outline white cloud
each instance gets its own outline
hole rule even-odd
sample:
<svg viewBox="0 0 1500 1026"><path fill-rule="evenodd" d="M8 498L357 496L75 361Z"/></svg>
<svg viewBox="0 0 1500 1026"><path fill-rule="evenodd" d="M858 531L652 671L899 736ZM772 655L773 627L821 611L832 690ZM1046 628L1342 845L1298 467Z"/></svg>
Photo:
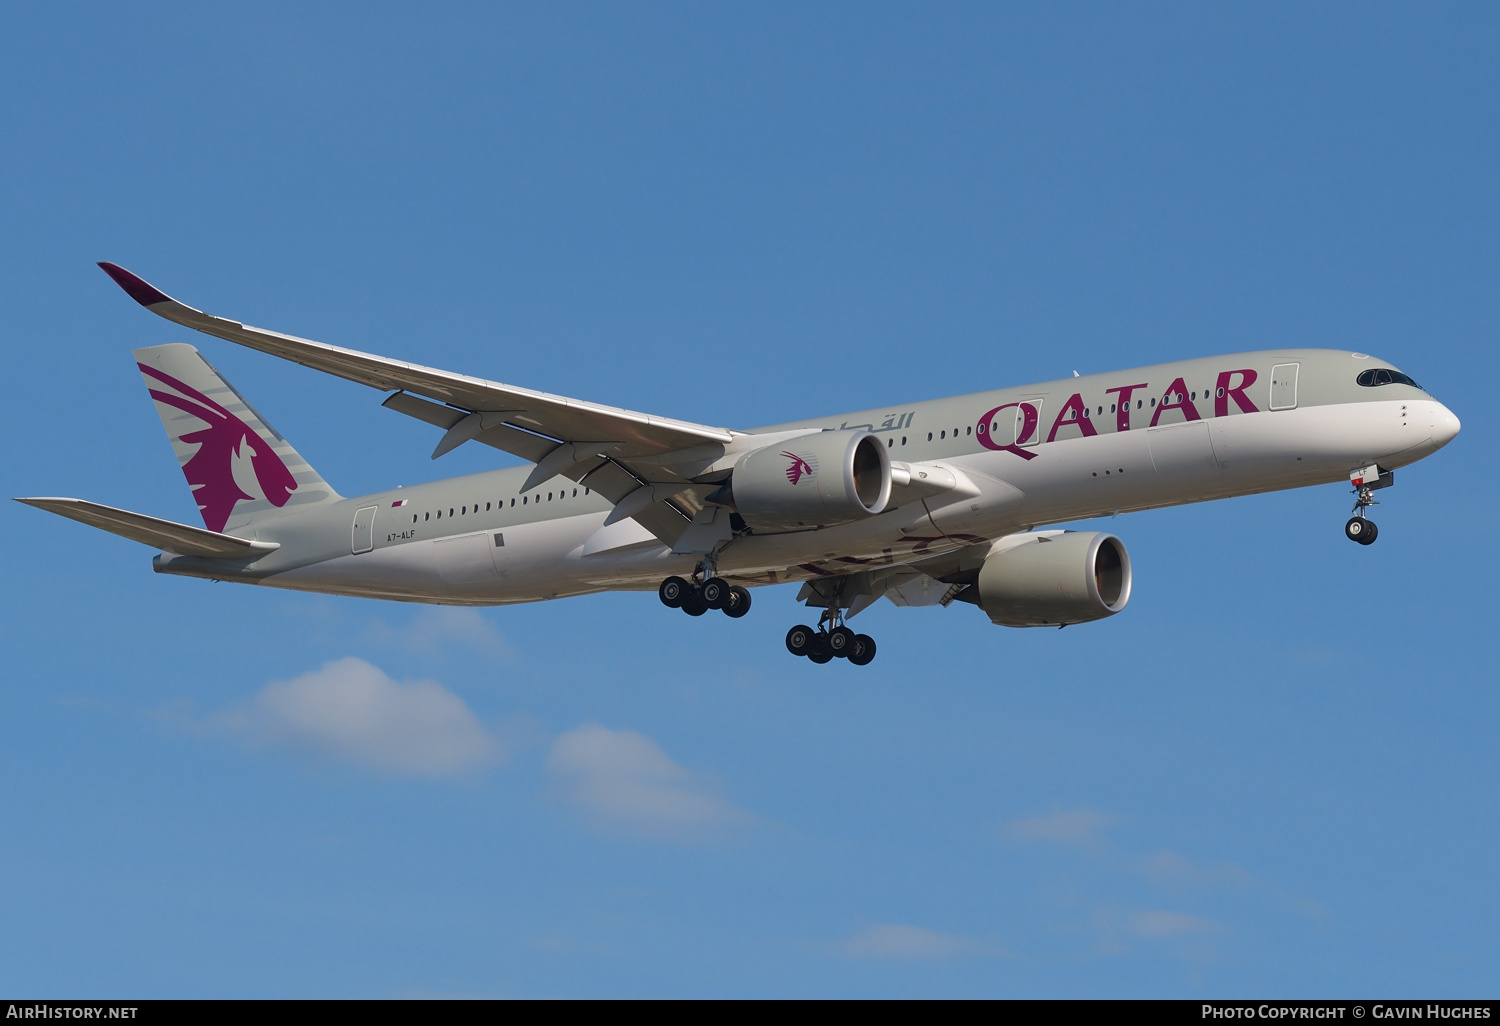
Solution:
<svg viewBox="0 0 1500 1026"><path fill-rule="evenodd" d="M220 719L257 741L302 747L326 756L401 775L438 777L463 774L500 760L501 747L461 699L433 680L398 683L370 663L348 656L288 681L272 682L256 695L248 711Z"/></svg>
<svg viewBox="0 0 1500 1026"><path fill-rule="evenodd" d="M395 626L379 620L370 629L371 640L408 649L425 654L441 654L454 647L461 646L489 655L509 656L513 651L505 639L477 609L467 607L433 606L421 608L406 626Z"/></svg>
<svg viewBox="0 0 1500 1026"><path fill-rule="evenodd" d="M1176 936L1184 934L1208 932L1216 928L1210 920L1186 914L1164 910L1148 910L1137 910L1128 917L1127 928L1135 936L1152 939Z"/></svg>
<svg viewBox="0 0 1500 1026"><path fill-rule="evenodd" d="M1233 891L1255 890L1272 896L1306 918L1319 919L1327 912L1320 903L1279 889L1260 880L1240 866L1230 863L1222 863L1215 866L1202 866L1173 851L1163 849L1143 860L1137 867L1137 871L1159 885L1180 890L1187 888L1219 889Z"/></svg>
<svg viewBox="0 0 1500 1026"><path fill-rule="evenodd" d="M631 730L611 730L596 723L586 723L556 738L546 764L557 792L578 807L596 826L612 831L680 839L706 836L717 828L753 821L753 817L716 794L705 779L674 762L654 740Z"/></svg>
<svg viewBox="0 0 1500 1026"><path fill-rule="evenodd" d="M1040 841L1087 846L1094 846L1103 842L1103 830L1119 821L1116 817L1084 808L1068 812L1059 812L1048 816L1016 820L1006 825L1005 833L1013 839L1025 841Z"/></svg>
<svg viewBox="0 0 1500 1026"><path fill-rule="evenodd" d="M875 959L944 959L981 952L981 947L969 938L910 925L896 924L877 924L844 941L840 946L843 953L851 957Z"/></svg>
<svg viewBox="0 0 1500 1026"><path fill-rule="evenodd" d="M1162 883L1207 887L1244 888L1256 883L1255 879L1241 867L1226 863L1211 868L1199 866L1178 853L1165 849L1152 854L1137 867L1141 873Z"/></svg>
<svg viewBox="0 0 1500 1026"><path fill-rule="evenodd" d="M1213 921L1179 912L1154 909L1130 909L1112 905L1098 908L1093 915L1094 926L1108 938L1116 938L1122 935L1137 939L1158 940L1216 932L1221 928Z"/></svg>

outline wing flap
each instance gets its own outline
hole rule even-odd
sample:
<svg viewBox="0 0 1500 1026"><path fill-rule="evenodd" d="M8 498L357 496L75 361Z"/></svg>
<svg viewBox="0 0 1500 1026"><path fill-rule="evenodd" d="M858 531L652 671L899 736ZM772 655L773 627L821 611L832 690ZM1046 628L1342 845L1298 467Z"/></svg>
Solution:
<svg viewBox="0 0 1500 1026"><path fill-rule="evenodd" d="M258 556L279 549L279 543L248 540L79 499L59 497L16 498L15 500L150 546L181 555L210 558L241 559Z"/></svg>

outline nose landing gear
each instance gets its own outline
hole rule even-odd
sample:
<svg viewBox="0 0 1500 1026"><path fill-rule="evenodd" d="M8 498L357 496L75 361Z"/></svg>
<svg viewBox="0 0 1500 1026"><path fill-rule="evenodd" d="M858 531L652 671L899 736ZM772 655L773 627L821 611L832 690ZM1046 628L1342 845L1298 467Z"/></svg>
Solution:
<svg viewBox="0 0 1500 1026"><path fill-rule="evenodd" d="M1353 471L1349 476L1356 494L1352 517L1345 524L1345 534L1349 539L1364 545L1372 544L1378 536L1378 526L1366 517L1366 508L1380 503L1373 496L1373 490L1388 487L1394 483L1394 474L1391 470L1382 472L1376 464Z"/></svg>
<svg viewBox="0 0 1500 1026"><path fill-rule="evenodd" d="M1366 545L1372 544L1378 535L1378 528L1374 521L1367 519L1360 514L1347 520L1345 527L1345 535L1351 540Z"/></svg>

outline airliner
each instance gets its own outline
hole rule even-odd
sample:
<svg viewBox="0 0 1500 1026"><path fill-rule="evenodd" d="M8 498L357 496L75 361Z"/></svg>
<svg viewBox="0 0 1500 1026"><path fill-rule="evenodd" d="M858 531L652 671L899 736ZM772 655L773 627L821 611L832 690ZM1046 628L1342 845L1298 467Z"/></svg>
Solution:
<svg viewBox="0 0 1500 1026"><path fill-rule="evenodd" d="M788 651L816 662L870 663L877 645L846 622L884 596L897 606L974 604L996 625L1055 628L1100 619L1124 610L1132 591L1132 565L1122 540L1107 532L1065 530L1055 525L1128 512L1347 480L1355 500L1344 534L1364 546L1378 537L1368 511L1399 469L1428 456L1457 436L1460 420L1405 373L1370 354L1293 347L1208 357L745 429L705 425L548 394L264 330L183 305L117 264L99 266L139 305L175 323L389 393L381 405L437 429L434 459L472 441L521 458L528 464L347 498L341 495L190 345L174 341L133 352L202 516L203 529L74 498L40 497L17 500L160 549L152 564L159 573L376 599L475 606L530 602L612 590L657 591L662 604L696 617L715 609L735 619L750 611L752 587L799 582L797 600L818 613L815 626L794 625L785 636Z"/></svg>

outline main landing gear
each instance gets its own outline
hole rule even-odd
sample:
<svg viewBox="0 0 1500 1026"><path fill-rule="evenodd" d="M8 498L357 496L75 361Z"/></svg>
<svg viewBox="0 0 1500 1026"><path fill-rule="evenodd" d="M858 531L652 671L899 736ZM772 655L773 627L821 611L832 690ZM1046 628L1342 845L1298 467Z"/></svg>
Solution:
<svg viewBox="0 0 1500 1026"><path fill-rule="evenodd" d="M1378 526L1366 517L1366 508L1380 503L1373 498L1373 490L1388 487L1394 483L1394 474L1390 471L1382 472L1378 466L1373 465L1351 472L1350 479L1356 494L1352 517L1345 523L1346 538L1364 545L1372 544L1378 536Z"/></svg>
<svg viewBox="0 0 1500 1026"><path fill-rule="evenodd" d="M747 589L739 586L731 586L721 578L714 576L709 577L700 584L677 576L671 576L660 584L658 591L662 603L671 608L679 608L692 616L700 616L710 609L720 610L733 619L742 617L750 610L751 596Z"/></svg>
<svg viewBox="0 0 1500 1026"><path fill-rule="evenodd" d="M860 666L866 665L874 659L876 652L876 644L870 636L856 633L841 623L829 627L832 622L825 613L818 630L802 625L791 627L786 637L786 648L794 655L808 657L813 663L825 664L836 657L846 658L850 663Z"/></svg>

